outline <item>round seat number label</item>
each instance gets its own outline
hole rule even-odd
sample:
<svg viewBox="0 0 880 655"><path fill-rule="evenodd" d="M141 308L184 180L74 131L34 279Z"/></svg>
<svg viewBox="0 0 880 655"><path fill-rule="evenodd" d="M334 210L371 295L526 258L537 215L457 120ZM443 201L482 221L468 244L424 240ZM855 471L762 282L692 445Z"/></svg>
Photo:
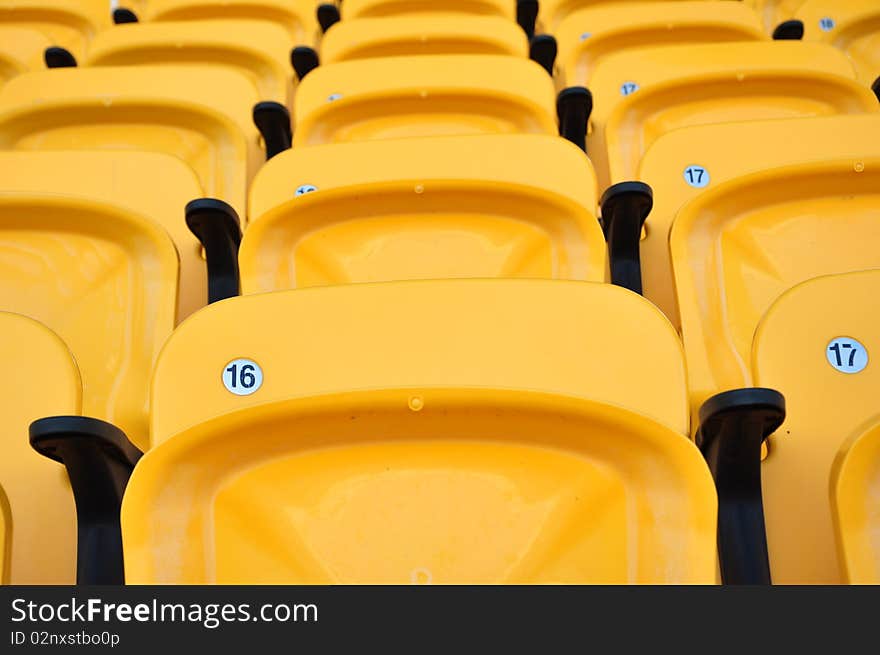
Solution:
<svg viewBox="0 0 880 655"><path fill-rule="evenodd" d="M827 360L831 366L842 373L853 374L861 372L868 365L868 354L866 348L858 341L852 338L846 337L839 337L830 341L826 349L826 356Z"/></svg>
<svg viewBox="0 0 880 655"><path fill-rule="evenodd" d="M222 380L225 387L229 392L240 396L244 396L252 394L260 388L263 382L263 373L261 367L254 361L249 359L242 358L229 361L222 373Z"/></svg>

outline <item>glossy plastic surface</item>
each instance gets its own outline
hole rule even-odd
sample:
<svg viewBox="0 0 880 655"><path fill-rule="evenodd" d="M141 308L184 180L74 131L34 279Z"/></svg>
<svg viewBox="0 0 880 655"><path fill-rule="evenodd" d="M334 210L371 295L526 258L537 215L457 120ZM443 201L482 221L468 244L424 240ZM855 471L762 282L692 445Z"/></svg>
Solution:
<svg viewBox="0 0 880 655"><path fill-rule="evenodd" d="M241 216L245 216L245 194L250 175L264 158L250 112L257 99L255 88L242 74L210 67L183 66L172 69L161 65L53 70L19 76L0 88L0 148L22 150L145 150L170 154L186 162L198 176L204 195L223 199L233 205Z"/></svg>
<svg viewBox="0 0 880 655"><path fill-rule="evenodd" d="M427 55L420 57L396 57L350 61L315 69L300 83L295 100L296 128L294 138L295 147L331 143L420 136L505 133L557 133L554 86L545 70L531 60L495 55Z"/></svg>
<svg viewBox="0 0 880 655"><path fill-rule="evenodd" d="M741 42L735 49L726 44L703 44L649 48L608 56L597 66L591 82L595 105L591 120L592 131L588 138L588 151L596 168L600 186L630 179L636 175L641 157L659 137L674 130L694 125L752 120L876 112L879 104L868 87L855 81L852 66L847 57L830 46L789 41ZM627 84L639 87L625 96L623 91L633 89Z"/></svg>
<svg viewBox="0 0 880 655"><path fill-rule="evenodd" d="M523 31L515 22L496 16L466 16L448 13L422 15L406 15L376 18L362 18L341 21L328 31L321 43L321 59L323 64L360 59L393 56L467 54L511 55L524 58L528 56L528 41Z"/></svg>
<svg viewBox="0 0 880 655"><path fill-rule="evenodd" d="M261 101L275 101L288 104L292 102L293 78L289 63L290 41L288 33L278 25L256 20L211 20L128 24L100 33L91 44L85 64L89 66L129 66L197 64L235 70L251 80Z"/></svg>
<svg viewBox="0 0 880 655"><path fill-rule="evenodd" d="M118 207L90 200L43 193L13 192L0 194L0 310L20 313L43 322L70 346L83 377L83 414L115 423L141 448L146 443L149 378L160 347L174 326L179 265L176 250L166 231L147 217Z"/></svg>
<svg viewBox="0 0 880 655"><path fill-rule="evenodd" d="M553 281L465 280L340 286L239 297L211 306L180 326L163 351L153 384L153 449L139 464L126 494L123 514L128 582L447 582L714 582L715 498L710 476L695 446L684 436L687 421L680 346L672 329L655 308L637 296L612 285ZM261 386L251 395L232 395L220 381L235 358L248 358L262 367Z"/></svg>
<svg viewBox="0 0 880 655"><path fill-rule="evenodd" d="M3 570L5 581L14 584L74 584L76 580L76 552L77 536L76 513L70 486L64 466L42 456L32 449L28 441L28 428L31 422L46 416L79 414L81 406L81 385L79 373L68 348L55 333L32 319L16 314L0 312L0 356L15 374L0 377L0 414L4 427L0 441L0 485L6 497L0 499L0 521L5 527L6 556Z"/></svg>
<svg viewBox="0 0 880 655"><path fill-rule="evenodd" d="M608 55L639 48L672 45L750 41L767 39L754 12L738 0L718 0L708 10L703 0L686 0L671 2L635 2L599 4L573 12L562 21L553 33L559 44L558 66L559 70L558 82L561 87L576 85L588 86L597 62Z"/></svg>
<svg viewBox="0 0 880 655"><path fill-rule="evenodd" d="M760 171L793 164L850 157L854 163L876 152L880 142L880 113L865 114L716 124L682 128L661 136L646 152L640 163L638 178L649 184L654 191L654 204L641 245L641 262L644 294L663 310L675 325L679 324L669 247L669 235L675 215L686 202L729 180Z"/></svg>
<svg viewBox="0 0 880 655"><path fill-rule="evenodd" d="M578 148L555 136L497 136L409 139L293 149L271 160L255 179L251 194L252 222L243 239L240 256L243 293L356 282L459 277L529 277L603 281L608 277L605 241L592 208L596 205L595 180L588 160ZM539 168L528 165L536 160L545 163ZM300 196L302 189L314 189Z"/></svg>
<svg viewBox="0 0 880 655"><path fill-rule="evenodd" d="M790 289L771 305L755 332L752 362L756 384L775 388L785 395L787 420L769 441L769 454L762 466L762 483L769 552L775 584L841 584L847 581L837 555L831 512L832 466L836 458L846 451L850 437L878 413L877 393L880 388L880 308L876 301L880 269L813 278ZM843 483L854 485L837 498L844 514L869 509L876 498L865 483L859 495L855 493L856 475ZM855 454L850 465L864 471L863 455ZM867 512L878 515L876 507Z"/></svg>

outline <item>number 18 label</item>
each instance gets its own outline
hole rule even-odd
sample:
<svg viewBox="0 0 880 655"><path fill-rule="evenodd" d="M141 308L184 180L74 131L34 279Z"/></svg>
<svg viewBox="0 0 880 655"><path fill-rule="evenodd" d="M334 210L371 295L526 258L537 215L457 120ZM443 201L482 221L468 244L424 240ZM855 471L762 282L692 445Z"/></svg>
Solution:
<svg viewBox="0 0 880 655"><path fill-rule="evenodd" d="M854 339L846 337L839 337L832 340L828 345L826 351L826 356L828 363L837 370L843 373L852 374L859 373L867 366L868 360L867 350L860 342Z"/></svg>

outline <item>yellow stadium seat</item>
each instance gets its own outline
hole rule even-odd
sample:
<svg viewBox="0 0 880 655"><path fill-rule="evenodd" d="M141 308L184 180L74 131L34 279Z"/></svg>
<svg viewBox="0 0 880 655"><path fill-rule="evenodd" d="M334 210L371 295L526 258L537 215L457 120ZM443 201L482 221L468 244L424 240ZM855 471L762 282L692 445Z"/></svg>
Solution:
<svg viewBox="0 0 880 655"><path fill-rule="evenodd" d="M753 11L741 2L732 0L717 1L707 10L704 0L688 0L675 2L633 2L595 5L569 14L553 33L559 44L559 83L565 85L587 85L597 62L605 56L636 48L667 45L748 41L767 39Z"/></svg>
<svg viewBox="0 0 880 655"><path fill-rule="evenodd" d="M715 582L715 497L709 473L688 438L684 370L678 338L661 313L636 295L608 284L529 280L447 280L340 286L245 296L212 305L191 318L168 340L153 380L152 449L140 462L127 490L122 511L126 577L128 583L362 583Z"/></svg>
<svg viewBox="0 0 880 655"><path fill-rule="evenodd" d="M645 296L658 305L677 327L679 320L669 248L669 235L676 212L688 201L728 180L764 170L799 163L849 157L856 161L875 152L875 144L880 143L880 113L716 124L682 128L661 136L646 152L640 163L638 178L649 184L654 191L654 205L646 227L646 236L641 245L641 264Z"/></svg>
<svg viewBox="0 0 880 655"><path fill-rule="evenodd" d="M516 0L449 0L439 3L433 0L346 0L342 5L342 16L347 20L356 18L373 17L386 17L404 14L425 13L429 14L441 10L445 12L464 14L498 16L514 20L516 11Z"/></svg>
<svg viewBox="0 0 880 655"><path fill-rule="evenodd" d="M0 233L4 253L0 260L0 310L17 312L43 322L69 345L82 371L84 390L83 408L88 415L116 424L142 446L146 441L149 378L157 353L175 323L179 267L177 250L165 229L149 216L98 200L41 191L14 190L14 170L11 179L5 178L0 196ZM69 171L68 175L86 175L84 171Z"/></svg>
<svg viewBox="0 0 880 655"><path fill-rule="evenodd" d="M0 193L44 193L97 200L151 217L165 229L174 242L180 263L180 274L177 315L179 322L206 304L207 288L205 264L201 257L201 246L198 240L187 228L184 218L184 209L190 201L200 196L202 192L197 179L191 169L178 159L161 153L141 152L72 151L0 152ZM162 193L156 193L156 185L161 187Z"/></svg>
<svg viewBox="0 0 880 655"><path fill-rule="evenodd" d="M298 87L294 105L296 120L294 146L415 136L500 133L557 133L553 83L542 67L530 60L494 55L428 55L420 57L393 57L352 61L316 68Z"/></svg>
<svg viewBox="0 0 880 655"><path fill-rule="evenodd" d="M10 584L11 568L11 550L10 546L11 536L11 511L8 504L8 500L2 486L0 486L0 585L6 585Z"/></svg>
<svg viewBox="0 0 880 655"><path fill-rule="evenodd" d="M344 20L328 31L321 43L320 52L322 64L379 57L448 54L529 56L527 37L515 22L496 16L465 16L448 13Z"/></svg>
<svg viewBox="0 0 880 655"><path fill-rule="evenodd" d="M8 504L4 512L7 537L9 583L15 584L73 584L76 580L76 554L77 524L73 498L64 467L37 454L28 444L28 428L31 422L42 417L63 414L79 414L81 405L81 386L79 373L68 348L57 335L38 322L22 315L0 312L0 349L3 359L17 373L0 378L3 428L0 449L0 484L5 491ZM4 259L9 252L9 244L5 239Z"/></svg>
<svg viewBox="0 0 880 655"><path fill-rule="evenodd" d="M0 86L10 79L25 72L44 68L43 54L45 49L52 44L45 35L37 30L4 25L0 22Z"/></svg>
<svg viewBox="0 0 880 655"><path fill-rule="evenodd" d="M315 14L316 0L149 0L146 11L146 20L151 21L181 21L215 19L254 19L273 22L286 29L293 44L314 44L318 34L318 26Z"/></svg>
<svg viewBox="0 0 880 655"><path fill-rule="evenodd" d="M715 185L685 205L676 216L669 240L689 376L689 388L695 405L714 392L750 384L749 365L756 326L773 302L786 290L814 276L880 267L880 196L877 192L880 160L876 154L864 157L827 158L761 171Z"/></svg>
<svg viewBox="0 0 880 655"><path fill-rule="evenodd" d="M488 135L477 137L450 137L354 143L290 150L268 162L256 177L251 192L252 222L244 236L239 257L243 293L344 283L425 278L482 277L554 278L599 281L607 280L607 252L601 229L595 215L596 199L595 180L588 160L578 148L560 138L535 135ZM524 163L541 161L544 165L532 168Z"/></svg>
<svg viewBox="0 0 880 655"><path fill-rule="evenodd" d="M606 0L539 0L539 12L537 18L537 32L542 33L551 33L555 34L562 21L571 14L581 9L596 7L603 5L621 5L630 3L616 2L610 2ZM646 1L667 3L675 0L642 0ZM704 13L712 10L699 10ZM718 0L712 0L713 6Z"/></svg>
<svg viewBox="0 0 880 655"><path fill-rule="evenodd" d="M846 581L836 550L829 490L834 460L846 451L848 439L880 412L877 401L880 388L880 369L874 359L880 351L880 306L876 301L880 270L870 270L813 278L786 291L768 308L755 333L750 366L758 383L776 388L786 396L787 419L769 440L769 454L761 466L768 543L774 583L781 584L840 584ZM872 504L875 518L880 508L862 473L879 463L856 453L850 461L854 475L843 483L851 485L838 501L838 510L859 514ZM856 242L863 232L853 231L850 238ZM879 214L875 202L874 217ZM848 522L855 529L858 522Z"/></svg>
<svg viewBox="0 0 880 655"><path fill-rule="evenodd" d="M288 104L292 102L293 78L289 62L291 45L288 33L277 25L263 21L233 20L213 20L158 23L138 23L120 26L100 33L91 44L84 65L89 66L122 66L160 64L187 64L210 65L236 70L252 80L260 100L270 100Z"/></svg>
<svg viewBox="0 0 880 655"><path fill-rule="evenodd" d="M877 487L880 480L880 416L874 416L858 434L850 447L836 460L831 480L832 488L833 510L838 548L845 583L880 585L880 549L877 544L878 518Z"/></svg>
<svg viewBox="0 0 880 655"><path fill-rule="evenodd" d="M859 79L865 83L872 84L880 75L880 3L869 0L805 0L794 15L804 23L804 40L825 42L845 52L853 62Z"/></svg>
<svg viewBox="0 0 880 655"><path fill-rule="evenodd" d="M825 44L775 41L739 43L735 48L725 44L702 44L648 48L605 57L595 69L590 86L595 101L587 147L601 186L635 178L642 155L661 135L691 125L749 120L873 112L878 110L877 99L868 87L853 80L853 68L845 55Z"/></svg>
<svg viewBox="0 0 880 655"><path fill-rule="evenodd" d="M31 150L95 149L156 151L173 155L186 162L197 174L204 195L221 198L235 207L240 216L244 216L246 188L250 178L262 159L259 137L251 122L251 110L258 99L253 85L243 76L232 71L201 67L139 67L80 68L52 70L18 76L0 88L0 149Z"/></svg>
<svg viewBox="0 0 880 655"><path fill-rule="evenodd" d="M64 47L78 57L84 53L90 40L101 30L111 25L109 3L105 0L0 0L0 25L23 27L36 30L43 33L54 45Z"/></svg>

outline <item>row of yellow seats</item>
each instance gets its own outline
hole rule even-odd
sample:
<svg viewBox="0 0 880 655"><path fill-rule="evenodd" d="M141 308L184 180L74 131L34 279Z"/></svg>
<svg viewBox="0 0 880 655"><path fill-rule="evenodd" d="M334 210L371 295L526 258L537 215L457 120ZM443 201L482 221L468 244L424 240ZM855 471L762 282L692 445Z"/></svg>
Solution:
<svg viewBox="0 0 880 655"><path fill-rule="evenodd" d="M420 185L419 186L418 184L413 187L413 192L414 190L417 195L422 195L420 194L424 191L424 187L422 184L422 192L420 192L418 188ZM311 186L313 187L315 185L305 185L307 186ZM296 151L295 150L294 153L290 153L295 155ZM303 191L307 190L304 187ZM278 161L282 160L281 159L280 157ZM385 144L386 147L389 144ZM310 189L308 190L312 190L314 189ZM294 192L294 196L296 195ZM315 194L316 196L319 194ZM299 188L301 187L296 187Z"/></svg>
<svg viewBox="0 0 880 655"><path fill-rule="evenodd" d="M159 358L153 382L152 435L157 442L137 466L125 492L122 517L126 581L136 583L521 582L597 582L712 583L715 579L716 498L708 472L687 434L685 371L679 340L652 305L614 286L579 282L462 280L351 285L247 296L209 306L173 333ZM871 536L877 525L872 488L878 483L880 446L875 403L877 376L855 344L876 353L878 315L873 299L880 271L863 271L811 279L782 295L766 314L756 338L756 364L764 380L786 390L789 418L764 467L764 477L786 483L765 488L771 561L799 575L789 580L877 582L880 557ZM13 581L70 581L75 528L71 500L60 471L28 449L23 439L8 444L3 483L10 495ZM62 341L31 319L4 313L0 318L5 358L23 373L4 384L4 415L12 432L25 430L34 417L79 413L80 389L76 366ZM781 424L780 402L767 392L746 399L717 398L703 416L699 442L708 456L739 460ZM65 463L75 453L77 439L104 451L92 457L130 471L139 456L125 446L124 435L85 419L48 418L31 425L32 444ZM80 551L79 575L112 563L88 560ZM838 370L855 362L858 375Z"/></svg>
<svg viewBox="0 0 880 655"><path fill-rule="evenodd" d="M252 204L260 213L247 237L241 258L246 292L365 280L378 269L380 278L492 275L514 275L522 253L535 254L536 269L522 269L524 276L552 277L562 263L581 268L584 279L604 280L606 265L602 237L588 210L596 201L583 191L593 187L585 157L571 146L551 137L486 136L330 146L289 151L266 165L252 188ZM856 116L727 124L684 129L668 135L670 161L687 162L693 152L715 156L702 191L676 166L661 165L669 189L699 197L679 211L671 237L675 267L691 383L698 401L713 391L765 381L742 373L724 361L750 361L750 335L769 302L802 280L828 272L877 266L873 223L876 116ZM150 179L174 180L176 174L149 175L152 166L185 168L170 158L136 153L9 153L6 180L15 180L23 192L7 194L12 245L23 254L53 252L51 268L35 269L28 259L8 258L9 307L43 319L64 335L83 365L88 414L114 419L143 447L146 417L145 387L157 351L173 325L176 263L174 244L148 221L127 217L125 210L64 198L65 194L108 198L116 206L125 198L134 213L168 201L155 215L173 217L196 185L179 190L177 199L156 196L136 172ZM805 496L783 477L780 482L781 518L770 525L771 550L775 523L784 539L803 521L788 510L793 498ZM494 208L484 238L499 244L496 258L468 245L483 238L477 230L488 206ZM298 195L297 171L309 171L320 187ZM555 162L540 180L525 161ZM729 262L716 279L705 275L714 260ZM421 156L430 164L418 178L409 171ZM260 252L279 252L262 274ZM815 476L819 481L830 461L819 454ZM477 173L462 181L461 162L469 162ZM436 239L446 233L449 247L437 254ZM449 250L466 255L452 263L458 270L450 272ZM339 178L339 160L357 164ZM839 334L854 334L863 345L871 340L853 328ZM754 226L743 220L743 212L763 217ZM745 336L728 336L725 318ZM782 463L779 470L804 475L805 467L790 469ZM120 288L133 293L120 307ZM126 266L119 265L126 248L132 252ZM104 281L99 294L92 289L94 278ZM499 269L468 269L493 262ZM789 138L799 145L797 150L783 147ZM704 348L711 366L700 365ZM740 244L754 242L762 247L743 249ZM813 457L812 447L794 444ZM426 228L418 213L434 221ZM41 280L40 293L33 293L35 280ZM810 487L821 497L823 485ZM804 559L816 567L814 553ZM62 253L72 264L61 267ZM769 274L754 274L767 264ZM703 309L706 298L719 298ZM754 198L747 206L736 200ZM345 222L359 223L355 232ZM536 228L520 227L531 220Z"/></svg>

